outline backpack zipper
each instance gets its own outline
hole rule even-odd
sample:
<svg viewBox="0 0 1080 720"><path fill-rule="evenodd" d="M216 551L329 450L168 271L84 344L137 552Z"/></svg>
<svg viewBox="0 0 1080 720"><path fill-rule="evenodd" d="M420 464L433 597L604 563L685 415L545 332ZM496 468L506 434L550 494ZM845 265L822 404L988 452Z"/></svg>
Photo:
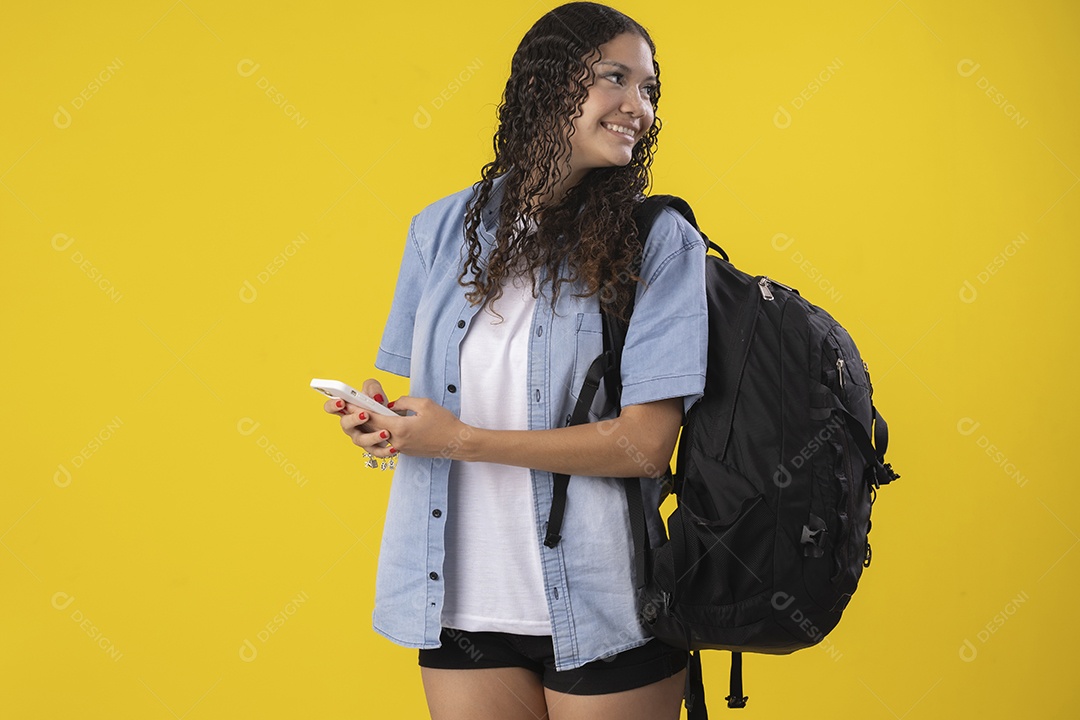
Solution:
<svg viewBox="0 0 1080 720"><path fill-rule="evenodd" d="M764 300L769 301L775 299L768 287L769 279L764 276L758 281L758 285Z"/></svg>
<svg viewBox="0 0 1080 720"><path fill-rule="evenodd" d="M848 524L847 531L840 549L843 559L843 569L841 575L847 570L851 560L849 549L852 534L855 530L854 524L855 520L855 497L854 488L858 486L853 475L853 463L847 438L846 432L841 428L840 437L844 450L848 487L846 508L848 517Z"/></svg>
<svg viewBox="0 0 1080 720"><path fill-rule="evenodd" d="M844 361L843 357L838 357L836 363L836 367L838 375L840 387L842 391L844 387L843 373Z"/></svg>
<svg viewBox="0 0 1080 720"><path fill-rule="evenodd" d="M771 283L787 290L791 292L795 292L793 288L778 282L766 276L762 276L758 281L758 285L764 300L770 301L774 299L774 296L768 286Z"/></svg>

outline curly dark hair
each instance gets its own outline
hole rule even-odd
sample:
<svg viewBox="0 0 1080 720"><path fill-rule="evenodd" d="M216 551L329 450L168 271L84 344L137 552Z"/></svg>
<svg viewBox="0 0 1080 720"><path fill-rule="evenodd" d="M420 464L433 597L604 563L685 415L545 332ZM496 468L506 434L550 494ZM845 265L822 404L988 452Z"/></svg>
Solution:
<svg viewBox="0 0 1080 720"><path fill-rule="evenodd" d="M465 214L465 239L468 256L457 283L475 288L465 296L473 306L488 297L492 302L502 295L501 281L513 271L531 276L534 298L537 293L535 270L546 264L552 287L551 307L554 312L560 285L583 280L586 291L575 296L588 297L599 292L606 311L624 320L637 283L641 246L631 213L651 183L651 167L661 123L658 117L632 150L631 160L626 166L593 168L559 200L541 202L559 181L570 152L568 140L588 94L593 62L600 57L599 46L626 32L635 33L645 40L653 54L653 69L657 79L650 97L654 113L658 104L660 68L655 59L655 45L644 27L613 8L593 2L570 2L547 12L526 32L512 59L511 70L498 110L499 127L494 137L495 159L483 166ZM485 263L478 234L482 211L491 197L493 178L506 174L495 242ZM529 235L522 218L536 219L535 232ZM461 282L470 268L476 277L469 283ZM560 269L565 262L570 274L565 278Z"/></svg>

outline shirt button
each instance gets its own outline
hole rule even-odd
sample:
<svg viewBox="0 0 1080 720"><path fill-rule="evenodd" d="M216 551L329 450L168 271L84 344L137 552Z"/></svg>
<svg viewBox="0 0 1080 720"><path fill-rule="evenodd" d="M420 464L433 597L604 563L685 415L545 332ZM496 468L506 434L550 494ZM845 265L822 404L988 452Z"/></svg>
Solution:
<svg viewBox="0 0 1080 720"><path fill-rule="evenodd" d="M540 390L537 388L535 392L536 402L540 402L541 395L540 394Z"/></svg>
<svg viewBox="0 0 1080 720"><path fill-rule="evenodd" d="M460 328L464 328L465 326L465 321L463 320L459 320L457 324L457 327Z"/></svg>
<svg viewBox="0 0 1080 720"><path fill-rule="evenodd" d="M432 515L436 518L440 518L442 513L440 509L437 508L432 511Z"/></svg>
<svg viewBox="0 0 1080 720"><path fill-rule="evenodd" d="M542 326L538 326L537 331L537 337L542 336L542 330L543 330Z"/></svg>
<svg viewBox="0 0 1080 720"><path fill-rule="evenodd" d="M430 579L434 580L438 580L438 573L433 571L433 572L429 573L429 575Z"/></svg>
<svg viewBox="0 0 1080 720"><path fill-rule="evenodd" d="M456 393L456 386L453 384L451 384L447 386L448 391L452 393Z"/></svg>

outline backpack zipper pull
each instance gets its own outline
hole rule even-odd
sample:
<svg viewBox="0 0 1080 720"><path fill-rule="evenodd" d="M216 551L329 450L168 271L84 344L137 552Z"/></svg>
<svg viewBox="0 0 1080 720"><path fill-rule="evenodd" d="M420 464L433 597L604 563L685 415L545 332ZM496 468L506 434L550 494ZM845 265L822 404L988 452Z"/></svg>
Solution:
<svg viewBox="0 0 1080 720"><path fill-rule="evenodd" d="M839 379L839 384L842 389L844 386L843 372L844 362L842 357L837 358L836 366Z"/></svg>
<svg viewBox="0 0 1080 720"><path fill-rule="evenodd" d="M798 294L796 290L793 288L775 280L771 278L767 278L769 283L776 285L785 289L791 292Z"/></svg>
<svg viewBox="0 0 1080 720"><path fill-rule="evenodd" d="M758 282L758 285L764 300L770 301L774 299L774 297L768 287L770 281L768 277L763 276Z"/></svg>

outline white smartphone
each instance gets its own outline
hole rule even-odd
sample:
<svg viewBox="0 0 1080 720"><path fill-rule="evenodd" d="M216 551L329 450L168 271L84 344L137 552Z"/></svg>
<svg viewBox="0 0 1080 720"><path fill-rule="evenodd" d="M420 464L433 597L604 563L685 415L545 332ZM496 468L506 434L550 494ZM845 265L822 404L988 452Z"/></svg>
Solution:
<svg viewBox="0 0 1080 720"><path fill-rule="evenodd" d="M391 416L399 416L394 411L379 403L369 396L340 381L325 379L315 378L309 383L312 388L332 398L340 399L374 413Z"/></svg>

